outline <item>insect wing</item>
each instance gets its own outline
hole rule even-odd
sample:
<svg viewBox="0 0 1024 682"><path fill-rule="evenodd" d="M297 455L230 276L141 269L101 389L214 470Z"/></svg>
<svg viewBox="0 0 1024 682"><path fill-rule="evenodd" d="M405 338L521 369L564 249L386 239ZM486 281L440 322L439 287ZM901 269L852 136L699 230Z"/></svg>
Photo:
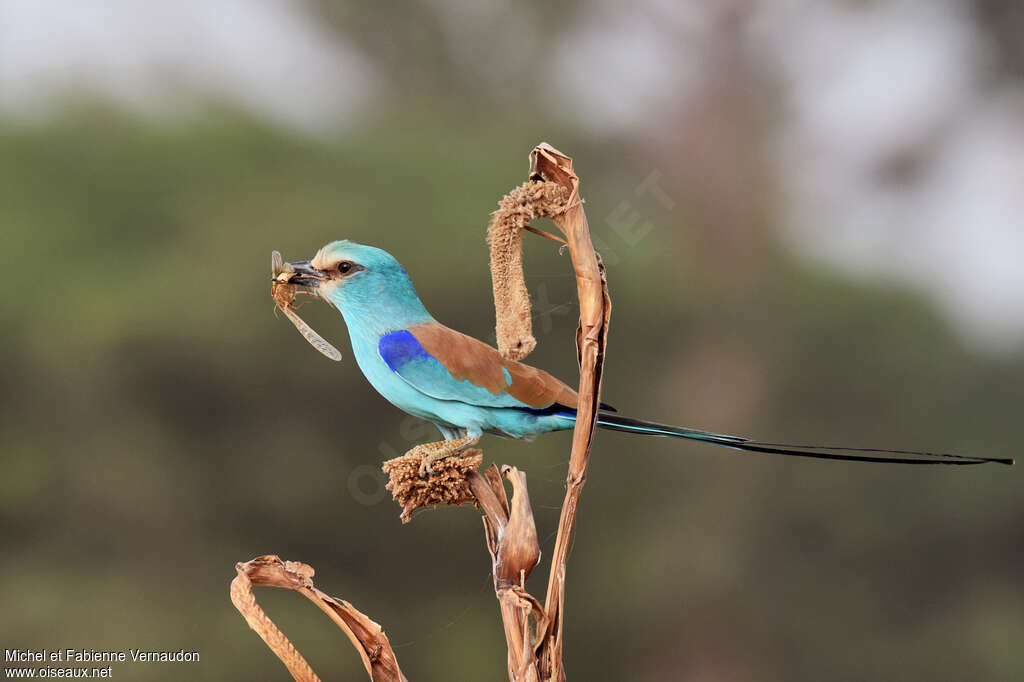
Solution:
<svg viewBox="0 0 1024 682"><path fill-rule="evenodd" d="M281 307L283 312L308 342L316 349L331 360L340 361L342 357L340 351L324 339L306 323L290 308L286 307Z"/></svg>

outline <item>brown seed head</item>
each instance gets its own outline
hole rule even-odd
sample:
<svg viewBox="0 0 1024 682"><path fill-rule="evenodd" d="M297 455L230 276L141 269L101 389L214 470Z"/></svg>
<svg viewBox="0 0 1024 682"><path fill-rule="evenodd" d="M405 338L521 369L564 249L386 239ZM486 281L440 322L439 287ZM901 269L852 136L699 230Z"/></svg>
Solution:
<svg viewBox="0 0 1024 682"><path fill-rule="evenodd" d="M391 478L385 489L392 492L393 497L403 508L401 519L404 524L411 520L413 511L422 507L444 504L451 505L476 504L476 500L471 491L466 477L470 471L475 471L482 463L482 450L470 449L463 452L461 456L449 456L432 462L433 474L424 479L418 475L423 456L413 452L384 462L382 468Z"/></svg>

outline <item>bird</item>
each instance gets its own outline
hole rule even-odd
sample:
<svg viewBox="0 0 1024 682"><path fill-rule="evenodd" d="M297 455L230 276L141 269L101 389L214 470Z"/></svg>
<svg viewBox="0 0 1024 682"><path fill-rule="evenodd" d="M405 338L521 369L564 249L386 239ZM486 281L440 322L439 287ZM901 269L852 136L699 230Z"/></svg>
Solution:
<svg viewBox="0 0 1024 682"><path fill-rule="evenodd" d="M578 395L570 386L545 371L505 357L493 346L441 324L427 311L404 267L386 250L341 239L324 245L310 260L291 262L284 280L325 301L339 311L348 330L355 359L366 379L387 401L407 413L435 424L443 440L417 445L409 453L421 456L420 476L428 477L436 460L458 454L477 443L484 433L527 440L543 434L575 428ZM603 402L595 420L600 428L636 434L678 438L750 452L832 460L913 464L977 464L986 462L1013 463L1011 458L980 457L918 451L775 443L627 417Z"/></svg>

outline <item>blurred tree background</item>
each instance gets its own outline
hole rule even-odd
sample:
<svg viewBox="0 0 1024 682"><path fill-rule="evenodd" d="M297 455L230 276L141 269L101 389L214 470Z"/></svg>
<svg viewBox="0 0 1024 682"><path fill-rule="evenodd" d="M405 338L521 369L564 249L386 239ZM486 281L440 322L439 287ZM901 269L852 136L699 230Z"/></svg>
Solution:
<svg viewBox="0 0 1024 682"><path fill-rule="evenodd" d="M377 470L379 462L433 436L431 427L404 417L369 388L354 363L340 316L322 304L305 307L301 314L346 356L336 365L315 353L274 309L269 297L269 252L305 259L330 239L347 238L384 247L404 263L437 319L482 339L494 336L484 231L499 196L525 178L527 151L544 139L576 158L592 228L606 261L614 304L604 398L629 415L776 440L829 442L1018 456L1024 386L1024 314L1000 311L991 327L976 315L989 299L962 298L960 253L943 262L929 247L952 234L956 244L1024 234L1020 213L959 188L954 154L1021 147L1021 58L1018 2L781 2L766 11L748 3L643 3L629 12L610 3L517 3L513 8L442 2L356 3L267 1L257 11L290 12L362 66L360 78L323 68L333 96L303 108L307 61L283 59L282 94L268 85L256 103L215 82L187 86L162 71L161 95L139 102L86 77L43 105L25 94L26 62L8 58L0 73L0 206L7 285L0 295L5 340L0 387L2 559L0 638L7 647L197 649L201 663L114 666L121 679L285 679L285 671L238 617L226 594L235 562L269 552L314 565L321 589L351 601L385 627L409 679L503 680L505 651L477 512L467 509L431 510L403 527ZM692 680L1010 680L1024 677L1024 506L1016 469L891 467L791 460L604 432L598 438L569 565L567 667L573 679ZM921 113L846 175L827 176L820 164L849 150L798 133L823 123L801 118L799 71L761 58L796 25L801 39L844 45L854 27L878 29L879 46L917 12L947 27L964 27L978 56L950 116L934 117L931 99L913 102ZM526 257L539 346L529 361L573 383L576 306L569 260L547 241L529 238ZM564 486L568 433L527 444L488 438L484 458L526 470L545 552L549 552ZM259 597L324 679L360 679L359 659L321 615L293 595L264 591ZM60 39L25 31L30 3L2 0L0 45ZM835 232L799 225L813 209L883 207ZM261 39L249 9L224 0L197 11ZM214 74L215 39L163 27ZM1024 182L1018 155L1015 166L995 165L986 188L1009 187L1018 208ZM978 218L943 235L926 222L945 197L957 203L952 215ZM794 164L850 193L816 205ZM870 249L820 252L854 233L873 235ZM140 49L112 23L105 29L124 60ZM896 70L882 90L897 100L913 70ZM848 129L859 154L866 125L853 108ZM98 14L156 14L121 0ZM962 48L954 41L928 43L938 55ZM868 253L889 264L879 269L856 265ZM999 272L996 245L980 272Z"/></svg>

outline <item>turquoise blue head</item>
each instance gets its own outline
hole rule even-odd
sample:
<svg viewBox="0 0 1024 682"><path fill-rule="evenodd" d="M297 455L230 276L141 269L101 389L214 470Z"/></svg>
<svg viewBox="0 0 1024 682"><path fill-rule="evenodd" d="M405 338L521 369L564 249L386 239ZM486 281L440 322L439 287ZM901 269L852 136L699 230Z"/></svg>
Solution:
<svg viewBox="0 0 1024 682"><path fill-rule="evenodd" d="M345 240L332 242L321 248L311 260L290 263L295 270L290 282L305 286L337 308L342 314L351 332L366 331L380 334L401 329L432 320L419 298L408 274L399 262L389 253L381 249Z"/></svg>

